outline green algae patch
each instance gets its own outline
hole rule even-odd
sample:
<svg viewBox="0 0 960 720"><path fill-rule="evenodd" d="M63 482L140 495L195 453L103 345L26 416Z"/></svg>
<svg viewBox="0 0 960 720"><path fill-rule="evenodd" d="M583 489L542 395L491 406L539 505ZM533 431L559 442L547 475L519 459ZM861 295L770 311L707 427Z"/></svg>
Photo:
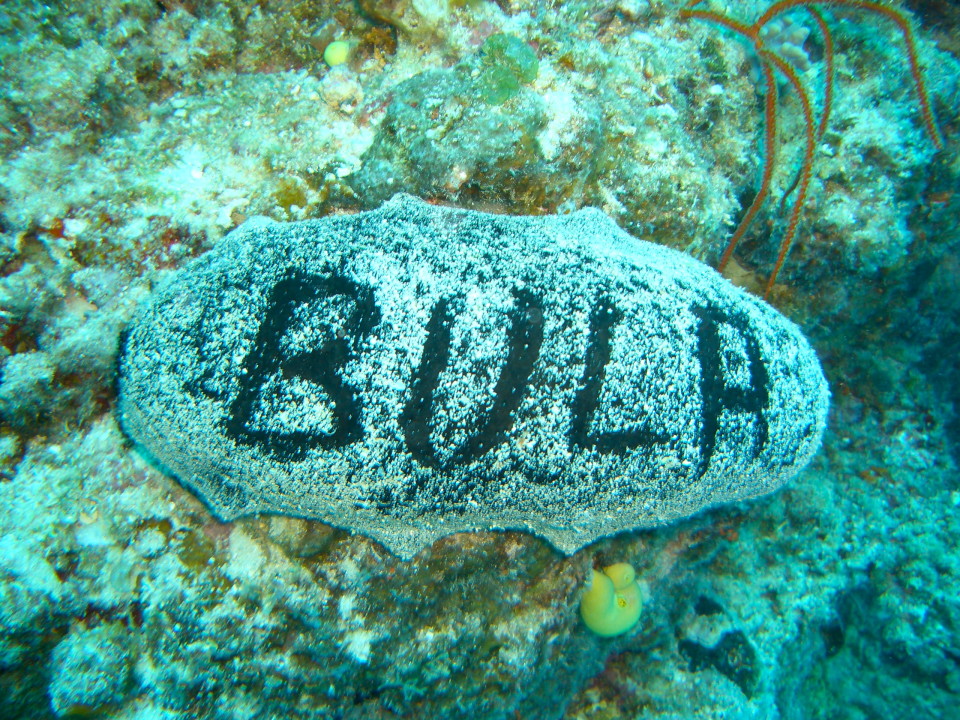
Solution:
<svg viewBox="0 0 960 720"><path fill-rule="evenodd" d="M519 91L522 84L529 84L537 78L539 62L532 48L518 37L498 32L487 39L482 47L482 69L477 82L477 89L483 100L491 104L500 104L515 96Z"/></svg>
<svg viewBox="0 0 960 720"><path fill-rule="evenodd" d="M476 86L479 95L486 103L497 105L502 104L517 94L520 89L520 81L509 69L501 66L494 66L485 69L478 79Z"/></svg>
<svg viewBox="0 0 960 720"><path fill-rule="evenodd" d="M527 83L533 82L537 77L539 66L538 60L532 48L518 37L501 33L489 36L482 48L485 64L499 64L515 75L520 82Z"/></svg>

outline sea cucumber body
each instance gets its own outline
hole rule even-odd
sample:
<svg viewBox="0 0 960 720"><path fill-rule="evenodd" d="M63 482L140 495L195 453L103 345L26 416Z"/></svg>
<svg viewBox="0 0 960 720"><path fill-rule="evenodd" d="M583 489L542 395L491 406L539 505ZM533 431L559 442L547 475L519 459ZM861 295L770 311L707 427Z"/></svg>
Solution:
<svg viewBox="0 0 960 720"><path fill-rule="evenodd" d="M713 505L775 491L804 466L819 446L830 396L816 355L795 324L686 255L630 237L599 211L588 209L564 216L516 217L437 207L400 194L376 211L296 223L249 222L161 286L128 329L120 372L120 410L124 430L225 520L262 511L314 518L378 539L399 556L408 558L443 535L464 530L522 529L537 534L567 554L609 533L667 523Z"/></svg>

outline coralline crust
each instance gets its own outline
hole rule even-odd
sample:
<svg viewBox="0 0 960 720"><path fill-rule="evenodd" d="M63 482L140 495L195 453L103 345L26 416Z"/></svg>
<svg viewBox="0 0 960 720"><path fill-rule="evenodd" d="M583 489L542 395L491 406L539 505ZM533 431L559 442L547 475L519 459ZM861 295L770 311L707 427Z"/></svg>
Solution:
<svg viewBox="0 0 960 720"><path fill-rule="evenodd" d="M635 239L594 208L563 216L514 217L433 206L400 194L375 211L296 223L249 222L160 286L128 330L120 371L120 412L126 432L225 521L258 512L310 517L374 538L405 559L445 535L460 531L521 529L542 537L567 554L611 533L669 523L711 505L767 494L785 484L817 452L830 396L816 355L797 327L761 301L735 288L706 266L678 252Z"/></svg>

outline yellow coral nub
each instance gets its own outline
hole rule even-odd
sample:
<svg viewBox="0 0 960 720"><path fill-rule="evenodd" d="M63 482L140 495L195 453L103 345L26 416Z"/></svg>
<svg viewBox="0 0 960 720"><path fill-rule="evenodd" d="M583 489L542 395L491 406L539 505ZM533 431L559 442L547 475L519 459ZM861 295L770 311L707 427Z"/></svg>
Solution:
<svg viewBox="0 0 960 720"><path fill-rule="evenodd" d="M639 620L642 605L640 587L636 581L634 568L626 563L617 563L605 568L600 572L593 570L591 581L581 600L580 611L583 621L592 632L604 637L613 637L629 631Z"/></svg>
<svg viewBox="0 0 960 720"><path fill-rule="evenodd" d="M324 50L323 57L328 66L333 67L343 64L349 59L352 49L350 43L346 41L338 40L329 43Z"/></svg>

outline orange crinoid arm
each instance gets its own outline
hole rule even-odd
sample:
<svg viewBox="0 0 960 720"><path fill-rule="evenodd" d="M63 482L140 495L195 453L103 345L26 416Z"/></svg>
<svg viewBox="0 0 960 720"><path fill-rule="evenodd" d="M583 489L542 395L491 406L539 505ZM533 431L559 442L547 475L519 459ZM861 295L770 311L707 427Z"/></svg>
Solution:
<svg viewBox="0 0 960 720"><path fill-rule="evenodd" d="M780 0L771 5L754 25L758 29L775 17L795 8L817 6L828 6L847 7L865 10L881 16L891 21L896 25L904 40L910 72L915 88L925 128L936 150L942 150L944 146L943 138L935 119L922 70L919 63L917 48L911 24L904 14L890 7L870 0Z"/></svg>
<svg viewBox="0 0 960 720"><path fill-rule="evenodd" d="M904 40L907 58L925 129L936 149L941 150L945 144L936 122L920 64L911 24L901 12L873 0L777 0L754 23L748 24L710 10L696 8L704 0L689 0L679 13L682 19L694 18L712 22L738 34L750 43L763 71L766 90L763 171L760 188L736 229L720 261L720 271L724 268L769 194L771 179L777 152L775 145L777 119L776 83L772 80L773 68L787 80L799 100L803 114L805 142L799 170L795 179L784 195L782 206L795 188L797 192L791 204L787 228L781 241L775 266L766 285L765 298L770 293L795 237L810 182L816 142L822 138L829 120L833 97L834 53L832 34L816 6L836 6L865 10L890 20L896 25ZM814 112L810 96L792 65L765 44L761 30L775 18L795 9L806 9L817 25L824 42L825 85L818 123L814 124Z"/></svg>
<svg viewBox="0 0 960 720"><path fill-rule="evenodd" d="M805 131L805 145L802 158L796 197L792 204L787 228L781 241L776 262L773 271L769 277L765 288L764 297L768 297L795 237L801 213L804 206L811 177L815 144L815 134L812 107L808 96L804 91L796 72L790 64L778 56L766 50L761 51L764 59L772 64L786 77L799 98L803 115Z"/></svg>
<svg viewBox="0 0 960 720"><path fill-rule="evenodd" d="M778 123L777 110L779 95L776 81L769 63L762 61L761 66L765 83L765 96L764 155L765 159L760 187L748 209L739 223L722 256L718 268L721 273L731 258L734 251L768 196L777 154L776 144Z"/></svg>

